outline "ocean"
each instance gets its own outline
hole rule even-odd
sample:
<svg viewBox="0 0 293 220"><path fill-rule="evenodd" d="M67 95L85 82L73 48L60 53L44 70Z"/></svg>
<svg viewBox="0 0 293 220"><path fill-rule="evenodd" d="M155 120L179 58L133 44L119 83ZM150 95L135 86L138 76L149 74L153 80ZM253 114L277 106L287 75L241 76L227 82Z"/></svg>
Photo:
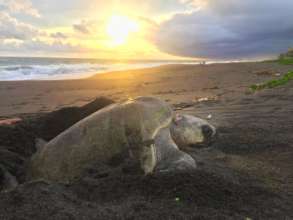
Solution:
<svg viewBox="0 0 293 220"><path fill-rule="evenodd" d="M39 58L5 57L0 57L0 81L30 80L51 80L74 79L86 78L95 74L121 70L145 68L158 66L168 64L198 64L197 62L189 61L172 61L150 60L121 61L115 60L89 59L61 58Z"/></svg>

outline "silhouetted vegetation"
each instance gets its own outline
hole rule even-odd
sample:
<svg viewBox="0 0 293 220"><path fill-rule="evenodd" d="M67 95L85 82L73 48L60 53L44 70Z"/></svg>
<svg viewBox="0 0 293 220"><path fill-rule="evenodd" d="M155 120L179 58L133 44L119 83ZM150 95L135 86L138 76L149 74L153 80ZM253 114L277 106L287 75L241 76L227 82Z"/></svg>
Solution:
<svg viewBox="0 0 293 220"><path fill-rule="evenodd" d="M281 64L286 65L293 65L293 57L281 57L283 58L279 58L278 62Z"/></svg>
<svg viewBox="0 0 293 220"><path fill-rule="evenodd" d="M291 80L293 80L293 71L290 71L281 78L272 80L259 84L255 84L249 87L253 91L258 91L260 90L273 88L284 85L290 81ZM292 60L293 62L293 57Z"/></svg>

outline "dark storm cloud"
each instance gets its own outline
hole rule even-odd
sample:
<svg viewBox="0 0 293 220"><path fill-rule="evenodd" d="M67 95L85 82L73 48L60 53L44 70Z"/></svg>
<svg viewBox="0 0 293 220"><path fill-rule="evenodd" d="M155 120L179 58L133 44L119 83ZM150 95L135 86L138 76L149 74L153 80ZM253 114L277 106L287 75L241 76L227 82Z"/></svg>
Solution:
<svg viewBox="0 0 293 220"><path fill-rule="evenodd" d="M239 58L248 58L273 55L277 54L287 49L288 47L293 46L293 0L225 0L206 0L207 4L201 10L188 14L177 14L171 19L163 23L158 30L155 36L155 42L159 49L165 52L181 56L213 58L224 58L228 59Z"/></svg>

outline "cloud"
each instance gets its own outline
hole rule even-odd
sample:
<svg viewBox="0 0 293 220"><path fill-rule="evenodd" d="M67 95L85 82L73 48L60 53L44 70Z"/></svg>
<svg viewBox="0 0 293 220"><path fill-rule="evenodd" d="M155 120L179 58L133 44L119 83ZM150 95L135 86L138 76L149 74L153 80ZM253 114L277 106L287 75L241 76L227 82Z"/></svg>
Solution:
<svg viewBox="0 0 293 220"><path fill-rule="evenodd" d="M92 31L91 30L93 27L94 26L94 22L86 20L83 20L78 23L73 25L73 29L78 32L84 34L91 34Z"/></svg>
<svg viewBox="0 0 293 220"><path fill-rule="evenodd" d="M14 50L19 48L19 46L24 42L19 40L14 40L0 39L0 51L3 52L11 51L12 47Z"/></svg>
<svg viewBox="0 0 293 220"><path fill-rule="evenodd" d="M48 56L57 54L60 55L72 54L77 53L80 55L82 53L86 53L87 51L84 47L83 45L76 45L66 42L64 42L60 40L55 40L51 42L50 42L43 40L38 39L32 40L23 41L15 40L4 40L0 39L0 48L1 52L5 52L6 54L10 54L10 53L22 55L26 54L31 55L33 51L33 55L40 55L44 56L44 55Z"/></svg>
<svg viewBox="0 0 293 220"><path fill-rule="evenodd" d="M21 14L26 14L35 17L41 17L41 16L37 9L33 7L33 6L30 0L0 0L0 9L4 10L9 13L14 14L20 13Z"/></svg>
<svg viewBox="0 0 293 220"><path fill-rule="evenodd" d="M153 37L154 42L160 50L172 54L182 56L212 58L220 59L249 58L277 54L293 45L293 0L256 0L217 0L193 1L183 0L185 3L192 4L196 7L200 6L201 10L195 11L189 14L177 14L167 21L162 23Z"/></svg>
<svg viewBox="0 0 293 220"><path fill-rule="evenodd" d="M22 21L15 15L19 14L23 15L24 14L29 15L35 17L41 17L37 10L33 7L31 2L28 0L0 0L0 35L1 45L6 47L8 45L16 45L14 44L16 41L18 46L22 41L29 40L43 33L36 27L28 23Z"/></svg>
<svg viewBox="0 0 293 220"><path fill-rule="evenodd" d="M38 29L33 26L29 24L18 21L16 18L11 17L8 13L0 11L0 39L14 39L23 40L30 39L39 34L39 33Z"/></svg>
<svg viewBox="0 0 293 220"><path fill-rule="evenodd" d="M58 32L50 34L50 37L57 39L66 39L69 37L65 34L60 32Z"/></svg>
<svg viewBox="0 0 293 220"><path fill-rule="evenodd" d="M68 53L72 52L76 52L80 50L82 50L82 48L78 46L58 40L56 40L52 42L48 42L40 40L33 40L29 41L23 42L25 43L21 45L22 49L27 51L42 52L54 53L63 52L68 52Z"/></svg>

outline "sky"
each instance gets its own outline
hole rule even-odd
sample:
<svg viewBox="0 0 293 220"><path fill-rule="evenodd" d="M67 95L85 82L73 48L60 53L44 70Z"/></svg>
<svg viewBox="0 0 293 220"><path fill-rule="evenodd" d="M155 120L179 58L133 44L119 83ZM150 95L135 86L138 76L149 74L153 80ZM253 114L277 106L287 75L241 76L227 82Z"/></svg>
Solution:
<svg viewBox="0 0 293 220"><path fill-rule="evenodd" d="M261 59L275 56L293 46L293 0L287 0L152 0L4 0L0 0L0 56L39 56L70 57L84 57L112 59L185 59L190 58L194 59L217 60Z"/></svg>

